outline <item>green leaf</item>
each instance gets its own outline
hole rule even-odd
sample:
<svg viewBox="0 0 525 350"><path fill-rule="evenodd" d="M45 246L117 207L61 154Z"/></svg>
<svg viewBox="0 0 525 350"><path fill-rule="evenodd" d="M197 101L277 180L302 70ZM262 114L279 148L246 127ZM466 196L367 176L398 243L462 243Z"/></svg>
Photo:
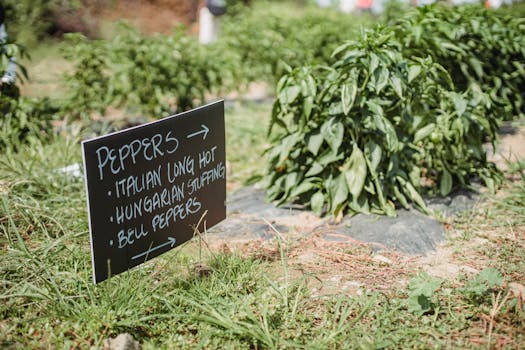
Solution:
<svg viewBox="0 0 525 350"><path fill-rule="evenodd" d="M409 281L409 297L408 306L410 312L422 314L426 312L431 311L434 307L432 300L436 291L441 285L441 281L432 277L426 273L420 273Z"/></svg>
<svg viewBox="0 0 525 350"><path fill-rule="evenodd" d="M340 174L337 178L333 179L330 184L331 209L333 211L338 208L338 206L344 202L348 199L348 188L343 174Z"/></svg>
<svg viewBox="0 0 525 350"><path fill-rule="evenodd" d="M394 127L388 119L381 117L375 114L373 117L374 124L376 128L385 134L388 148L388 150L392 151L396 151L398 149L399 143L396 132Z"/></svg>
<svg viewBox="0 0 525 350"><path fill-rule="evenodd" d="M421 272L412 278L409 282L408 288L410 292L410 294L423 295L430 297L432 297L437 289L441 286L442 281L438 279L433 277L425 272Z"/></svg>
<svg viewBox="0 0 525 350"><path fill-rule="evenodd" d="M419 186L421 179L421 169L415 165L413 165L408 175L409 177L409 181L415 186Z"/></svg>
<svg viewBox="0 0 525 350"><path fill-rule="evenodd" d="M450 173L446 170L443 170L443 172L440 183L440 192L442 196L445 196L449 194L452 189L452 177Z"/></svg>
<svg viewBox="0 0 525 350"><path fill-rule="evenodd" d="M425 126L426 127L421 128L417 131L416 132L414 136L414 141L412 142L416 143L421 140L425 138L431 134L434 130L436 125L433 123L431 123Z"/></svg>
<svg viewBox="0 0 525 350"><path fill-rule="evenodd" d="M467 283L463 290L468 295L476 297L480 297L490 291L490 289L501 286L504 281L502 274L498 270L494 268L486 268L477 275Z"/></svg>
<svg viewBox="0 0 525 350"><path fill-rule="evenodd" d="M369 74L371 77L374 73L379 64L379 60L378 56L372 53L370 56Z"/></svg>
<svg viewBox="0 0 525 350"><path fill-rule="evenodd" d="M313 109L314 101L313 97L309 96L304 99L303 107L304 109L304 114L307 119L310 117L312 109Z"/></svg>
<svg viewBox="0 0 525 350"><path fill-rule="evenodd" d="M452 96L456 111L458 116L462 116L463 115L465 111L467 106L467 102L460 94L456 93L452 93Z"/></svg>
<svg viewBox="0 0 525 350"><path fill-rule="evenodd" d="M317 155L321 146L323 142L323 136L320 131L317 131L313 133L308 137L307 147L310 152L314 155Z"/></svg>
<svg viewBox="0 0 525 350"><path fill-rule="evenodd" d="M349 192L352 194L353 198L358 198L364 186L366 178L367 172L367 168L366 161L362 152L358 147L354 144L353 150L351 155L347 161L343 166L343 172L345 177Z"/></svg>
<svg viewBox="0 0 525 350"><path fill-rule="evenodd" d="M315 161L305 175L307 177L309 177L317 175L323 171L324 169L324 168L320 163L316 162Z"/></svg>
<svg viewBox="0 0 525 350"><path fill-rule="evenodd" d="M421 66L417 65L413 65L408 68L408 83L410 83L420 74L422 70Z"/></svg>
<svg viewBox="0 0 525 350"><path fill-rule="evenodd" d="M449 42L442 42L441 45L445 48L449 50L459 52L457 53L462 53L463 50L460 47Z"/></svg>
<svg viewBox="0 0 525 350"><path fill-rule="evenodd" d="M396 94L401 98L403 98L403 94L402 83L400 78L394 75L390 78L391 85L393 88Z"/></svg>
<svg viewBox="0 0 525 350"><path fill-rule="evenodd" d="M302 80L301 81L301 87L303 95L306 96L312 97L316 95L316 84L314 78L310 75L309 74Z"/></svg>
<svg viewBox="0 0 525 350"><path fill-rule="evenodd" d="M336 48L335 49L331 55L331 57L335 57L337 55L341 52L347 49L351 46L351 43L346 43L342 45L341 45Z"/></svg>
<svg viewBox="0 0 525 350"><path fill-rule="evenodd" d="M344 126L339 120L337 122L335 118L331 118L321 126L321 132L325 140L333 151L337 153L339 148L342 143L344 134Z"/></svg>
<svg viewBox="0 0 525 350"><path fill-rule="evenodd" d="M374 173L376 171L379 164L382 158L382 150L380 146L375 143L371 141L370 141L365 144L364 151L366 157L368 158L369 162L369 168L370 172Z"/></svg>
<svg viewBox="0 0 525 350"><path fill-rule="evenodd" d="M487 187L489 189L490 193L495 193L496 187L495 180L488 176L482 176L482 179Z"/></svg>
<svg viewBox="0 0 525 350"><path fill-rule="evenodd" d="M340 160L345 157L343 152L339 153L335 153L330 149L326 149L317 159L318 163L324 166L325 167L332 163L333 163Z"/></svg>
<svg viewBox="0 0 525 350"><path fill-rule="evenodd" d="M366 103L370 111L375 115L381 117L383 117L383 110L381 106L375 102L371 100L368 100Z"/></svg>
<svg viewBox="0 0 525 350"><path fill-rule="evenodd" d="M426 211L428 211L426 204L421 196L410 182L406 180L399 176L397 176L396 179L403 189L403 192L415 203L422 209Z"/></svg>
<svg viewBox="0 0 525 350"><path fill-rule="evenodd" d="M349 208L355 212L358 213L366 213L366 214L370 213L370 208L367 196L360 196L356 199L355 197L349 204Z"/></svg>
<svg viewBox="0 0 525 350"><path fill-rule="evenodd" d="M328 114L331 115L339 115L343 113L343 106L342 102L337 102L330 104L330 105L328 109Z"/></svg>
<svg viewBox="0 0 525 350"><path fill-rule="evenodd" d="M293 172L286 175L285 181L285 185L284 183L285 188L284 189L285 193L289 193L292 189L296 187L298 178L298 174L297 172Z"/></svg>
<svg viewBox="0 0 525 350"><path fill-rule="evenodd" d="M346 83L342 86L341 97L343 109L343 113L346 115L349 113L354 103L357 91L357 82L354 78L350 83Z"/></svg>
<svg viewBox="0 0 525 350"><path fill-rule="evenodd" d="M322 212L323 207L324 203L324 196L322 192L318 191L312 196L310 201L310 205L312 209L315 214L320 215Z"/></svg>
<svg viewBox="0 0 525 350"><path fill-rule="evenodd" d="M477 78L481 79L483 76L483 70L481 61L474 57L470 57L469 60L469 62L470 64L477 76Z"/></svg>
<svg viewBox="0 0 525 350"><path fill-rule="evenodd" d="M298 186L294 187L292 191L291 192L289 197L292 198L296 197L312 189L315 185L311 182L307 181L302 181Z"/></svg>
<svg viewBox="0 0 525 350"><path fill-rule="evenodd" d="M408 201L407 201L405 196L400 192L398 186L395 186L394 184L393 188L394 194L401 205L406 209L410 208L409 207Z"/></svg>
<svg viewBox="0 0 525 350"><path fill-rule="evenodd" d="M427 312L432 310L433 306L433 305L430 298L423 295L413 295L415 296L410 296L408 299L408 311L415 314L423 314Z"/></svg>
<svg viewBox="0 0 525 350"><path fill-rule="evenodd" d="M279 159L277 163L280 164L288 158L295 145L299 140L300 139L300 135L299 133L295 133L287 136L282 140L281 145L281 151L279 157Z"/></svg>
<svg viewBox="0 0 525 350"><path fill-rule="evenodd" d="M376 93L380 93L387 84L390 73L389 73L388 69L384 68L385 67L380 67L376 72L377 79L376 82Z"/></svg>
<svg viewBox="0 0 525 350"><path fill-rule="evenodd" d="M284 88L282 92L279 95L279 100L284 104L289 104L293 102L298 96L301 90L302 89L298 86L289 86L285 88Z"/></svg>
<svg viewBox="0 0 525 350"><path fill-rule="evenodd" d="M476 282L485 284L487 287L492 288L500 286L503 284L503 277L499 270L498 270L494 268L486 268L480 272L475 278Z"/></svg>

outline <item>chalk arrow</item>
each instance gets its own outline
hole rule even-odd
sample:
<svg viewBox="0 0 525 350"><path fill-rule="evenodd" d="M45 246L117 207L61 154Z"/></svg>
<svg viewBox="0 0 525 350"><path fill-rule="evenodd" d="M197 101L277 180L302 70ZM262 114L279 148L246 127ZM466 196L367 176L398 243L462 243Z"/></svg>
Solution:
<svg viewBox="0 0 525 350"><path fill-rule="evenodd" d="M175 247L176 239L172 237L168 237L168 241L164 243L157 246L153 247L142 253L136 255L132 257L132 260L145 256L146 256L152 252L165 246L170 245L173 249L174 245Z"/></svg>
<svg viewBox="0 0 525 350"><path fill-rule="evenodd" d="M203 140L205 140L207 135L209 131L209 129L206 125L202 124L201 123L202 130L200 130L191 134L187 135L187 138L191 138L198 135L203 134Z"/></svg>

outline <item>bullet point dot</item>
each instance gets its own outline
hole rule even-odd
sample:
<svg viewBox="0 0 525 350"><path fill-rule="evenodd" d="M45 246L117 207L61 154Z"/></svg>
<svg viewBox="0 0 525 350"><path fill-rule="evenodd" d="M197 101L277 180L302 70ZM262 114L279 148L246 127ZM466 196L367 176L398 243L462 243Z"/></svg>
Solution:
<svg viewBox="0 0 525 350"><path fill-rule="evenodd" d="M111 196L112 192L110 191L108 191L108 196Z"/></svg>
<svg viewBox="0 0 525 350"><path fill-rule="evenodd" d="M114 221L114 220L112 216L110 218L111 223L112 222Z"/></svg>
<svg viewBox="0 0 525 350"><path fill-rule="evenodd" d="M110 240L109 244L110 242L110 246L113 246L113 240Z"/></svg>

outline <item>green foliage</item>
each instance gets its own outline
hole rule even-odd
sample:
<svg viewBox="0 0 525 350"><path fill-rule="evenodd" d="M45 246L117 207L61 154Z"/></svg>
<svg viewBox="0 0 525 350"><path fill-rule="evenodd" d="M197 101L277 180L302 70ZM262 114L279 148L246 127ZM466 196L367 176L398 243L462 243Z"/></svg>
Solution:
<svg viewBox="0 0 525 350"><path fill-rule="evenodd" d="M358 25L367 20L348 20L348 16L331 11L322 11L310 9L300 11L299 15L290 13L291 4L276 4L267 10L261 3L245 9L245 5L236 4L243 7L242 16L225 16L222 20L223 27L220 39L211 45L201 45L192 37L179 30L170 35L145 36L128 26L121 24L119 33L111 40L89 40L78 34L69 36L71 45L65 56L76 63L75 71L67 77L68 90L72 92L64 105L64 112L74 118L85 118L95 112L103 115L108 106L125 107L134 113L144 113L150 116L157 116L177 110L183 111L203 102L206 95L216 95L223 91L238 89L240 85L256 80L275 82L288 66L301 66L309 62L327 62L331 60L330 53L341 42L351 37Z"/></svg>
<svg viewBox="0 0 525 350"><path fill-rule="evenodd" d="M319 214L325 211L337 215L342 212L375 212L395 215L395 201L406 207L411 202L425 210L422 193L440 193L444 196L458 186L466 186L475 173L493 188L501 179L499 173L487 162L481 141L495 139L499 122L486 113L490 105L489 97L477 89L469 89L462 93L454 92L453 83L444 68L430 58L406 57L391 30L379 28L373 31L366 31L357 39L337 48L333 54L337 61L330 66L305 67L292 70L281 79L277 87L278 98L274 105L269 133L273 144L269 152L269 198L280 203L296 200L308 205Z"/></svg>
<svg viewBox="0 0 525 350"><path fill-rule="evenodd" d="M234 61L227 52L222 52L218 46L201 46L194 38L184 35L180 30L168 36L164 35L145 36L129 26L121 25L119 34L110 41L98 40L89 40L79 35L71 36L72 42L71 48L66 53L67 57L76 58L77 62L74 73L67 77L67 82L72 93L67 100L64 108L68 114L77 117L87 117L92 111L102 114L109 105L120 107L124 106L136 112L158 117L163 114L186 110L204 101L206 94L215 93L232 84L235 70L232 66Z"/></svg>
<svg viewBox="0 0 525 350"><path fill-rule="evenodd" d="M480 300L467 299L456 281L444 281L436 288L437 282L420 277L413 280L406 291L401 285L405 277L396 273L388 279L394 283L386 290L384 282L373 284L368 265L349 274L352 281L363 281L362 294L333 289L325 269L297 272L294 265L289 266L290 275L283 274L289 259L295 257L294 241L287 243L277 262L259 261L228 253L204 254L204 262L212 268L208 276L195 275L196 245L181 247L96 286L91 283L92 276L84 183L82 178L73 177L56 169L81 161L80 134L73 138L56 135L49 143L34 139L14 152L3 152L0 158L0 324L0 347L8 349L59 348L103 348L104 340L125 332L132 334L144 349L223 349L323 349L404 348L415 349L448 348L456 349L475 348L483 341L483 348L500 346L503 338L507 348L518 349L525 343L525 315L512 297L494 302L503 288L497 288ZM489 240L478 247L480 251L462 256L463 264L475 266L487 260L497 265L507 281L524 283L523 264L525 253L523 242L517 237L507 240ZM491 202L482 204L483 212L491 212L481 219L475 215L464 224L464 229L493 233L504 228L510 237L523 231L523 202L525 186L510 189L510 203L522 211L499 209ZM434 307L426 312L407 310L410 294L428 295ZM240 110L238 120L229 120L231 129L239 127L238 135L250 135L245 125L239 122L252 111ZM487 321L487 315L494 320L492 333L480 333L480 325ZM247 145L228 149L238 157L245 156ZM521 221L511 229L504 219L518 217ZM409 273L414 265L409 264L406 270L399 266L391 266ZM360 256L347 256L353 260Z"/></svg>
<svg viewBox="0 0 525 350"><path fill-rule="evenodd" d="M247 9L251 3L253 1L249 0L225 0L227 12L226 12L228 16L236 16L240 14L242 15Z"/></svg>
<svg viewBox="0 0 525 350"><path fill-rule="evenodd" d="M257 80L276 82L285 71L286 66L299 67L309 63L325 63L331 60L330 55L333 49L356 34L359 26L367 23L368 18L361 16L351 16L342 14L329 10L322 10L318 8L301 8L288 3L269 6L264 2L253 4L253 8L230 20L225 20L222 24L222 31L220 41L224 46L226 51L233 51L238 53L243 72L243 82Z"/></svg>
<svg viewBox="0 0 525 350"><path fill-rule="evenodd" d="M437 305L437 301L435 297L436 292L440 287L442 282L432 277L426 273L421 273L410 280L409 287L408 310L413 313L421 315L433 311Z"/></svg>
<svg viewBox="0 0 525 350"><path fill-rule="evenodd" d="M110 61L108 47L107 43L101 40L94 40L90 41L81 34L70 34L66 36L70 43L64 53L65 58L69 60L76 60L76 64L74 72L66 78L67 90L71 92L62 108L66 115L72 116L75 118L88 118L92 112L97 112L103 114L110 102L112 97L110 93L109 81L110 77L109 66Z"/></svg>
<svg viewBox="0 0 525 350"><path fill-rule="evenodd" d="M0 130L0 150L9 147L18 147L21 142L25 142L30 138L35 138L44 137L52 130L51 122L57 109L51 103L49 99L33 99L21 97L19 89L16 83L27 77L26 69L22 65L17 65L16 79L14 83L3 83L0 87ZM28 56L23 48L13 41L9 40L6 44L0 46L0 75L2 77L12 59L22 59Z"/></svg>
<svg viewBox="0 0 525 350"><path fill-rule="evenodd" d="M486 268L483 270L472 279L468 281L464 288L462 290L466 297L475 300L479 300L483 297L489 294L491 290L497 287L501 287L503 283L503 276L497 269L493 268Z"/></svg>
<svg viewBox="0 0 525 350"><path fill-rule="evenodd" d="M444 67L450 74L458 91L464 91L469 87L477 88L489 95L492 108L488 111L498 118L511 119L516 116L525 114L525 34L525 20L485 9L480 6L467 6L451 7L437 4L431 6L415 9L394 24L397 35L403 45L403 50L406 56L432 57Z"/></svg>
<svg viewBox="0 0 525 350"><path fill-rule="evenodd" d="M493 10L506 15L508 15L513 16L517 18L525 18L525 1L521 0L516 0L518 1L514 1L509 5L510 4L505 4L499 8Z"/></svg>
<svg viewBox="0 0 525 350"><path fill-rule="evenodd" d="M7 28L11 36L16 37L18 42L22 42L26 45L32 45L45 36L46 31L52 26L50 19L53 6L59 1L56 0L1 0L6 10L6 18Z"/></svg>
<svg viewBox="0 0 525 350"><path fill-rule="evenodd" d="M47 98L33 98L21 97L17 99L7 98L3 94L0 97L0 108L4 113L0 123L0 149L7 148L18 148L20 144L28 141L31 139L47 139L52 132L52 121L59 109Z"/></svg>

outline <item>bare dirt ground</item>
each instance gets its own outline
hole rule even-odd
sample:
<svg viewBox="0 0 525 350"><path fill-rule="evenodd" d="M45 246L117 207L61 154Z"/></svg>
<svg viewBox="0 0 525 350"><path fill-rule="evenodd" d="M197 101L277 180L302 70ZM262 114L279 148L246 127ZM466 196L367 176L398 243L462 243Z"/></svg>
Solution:
<svg viewBox="0 0 525 350"><path fill-rule="evenodd" d="M196 22L198 17L198 10L200 5L200 1L184 0L155 0L149 1L127 0L113 1L113 5L103 7L99 9L101 17L107 21L115 21L121 19L125 19L145 33L155 33L153 32L168 33L176 26L182 24L186 26L190 26Z"/></svg>
<svg viewBox="0 0 525 350"><path fill-rule="evenodd" d="M269 261L276 276L283 275L283 262L286 263L288 273L293 277L304 277L314 293L320 295L338 294L342 292L351 295L360 294L370 290L388 290L395 286L404 287L414 273L423 271L432 276L442 279L455 280L461 276L473 276L493 262L486 252L497 248L502 241L512 245L525 245L525 227L512 227L504 224L497 228L489 224L484 216L484 206L490 206L490 203L482 203L468 214L470 218L456 222L452 220L444 224L447 232L447 239L437 247L436 251L424 256L415 256L390 250L375 252L365 243L353 240L329 241L320 237L323 232L315 231L325 221L306 211L295 217L285 217L272 219L268 224L270 232L275 236L274 240L249 239L227 240L213 240L211 250L234 251L248 257L253 257ZM490 157L503 170L507 169L507 160L516 161L525 159L525 127L521 127L514 132L503 135L496 153ZM291 232L281 233L277 228L281 225L295 227ZM469 222L476 222L475 228L470 227ZM310 234L298 233L314 231Z"/></svg>

